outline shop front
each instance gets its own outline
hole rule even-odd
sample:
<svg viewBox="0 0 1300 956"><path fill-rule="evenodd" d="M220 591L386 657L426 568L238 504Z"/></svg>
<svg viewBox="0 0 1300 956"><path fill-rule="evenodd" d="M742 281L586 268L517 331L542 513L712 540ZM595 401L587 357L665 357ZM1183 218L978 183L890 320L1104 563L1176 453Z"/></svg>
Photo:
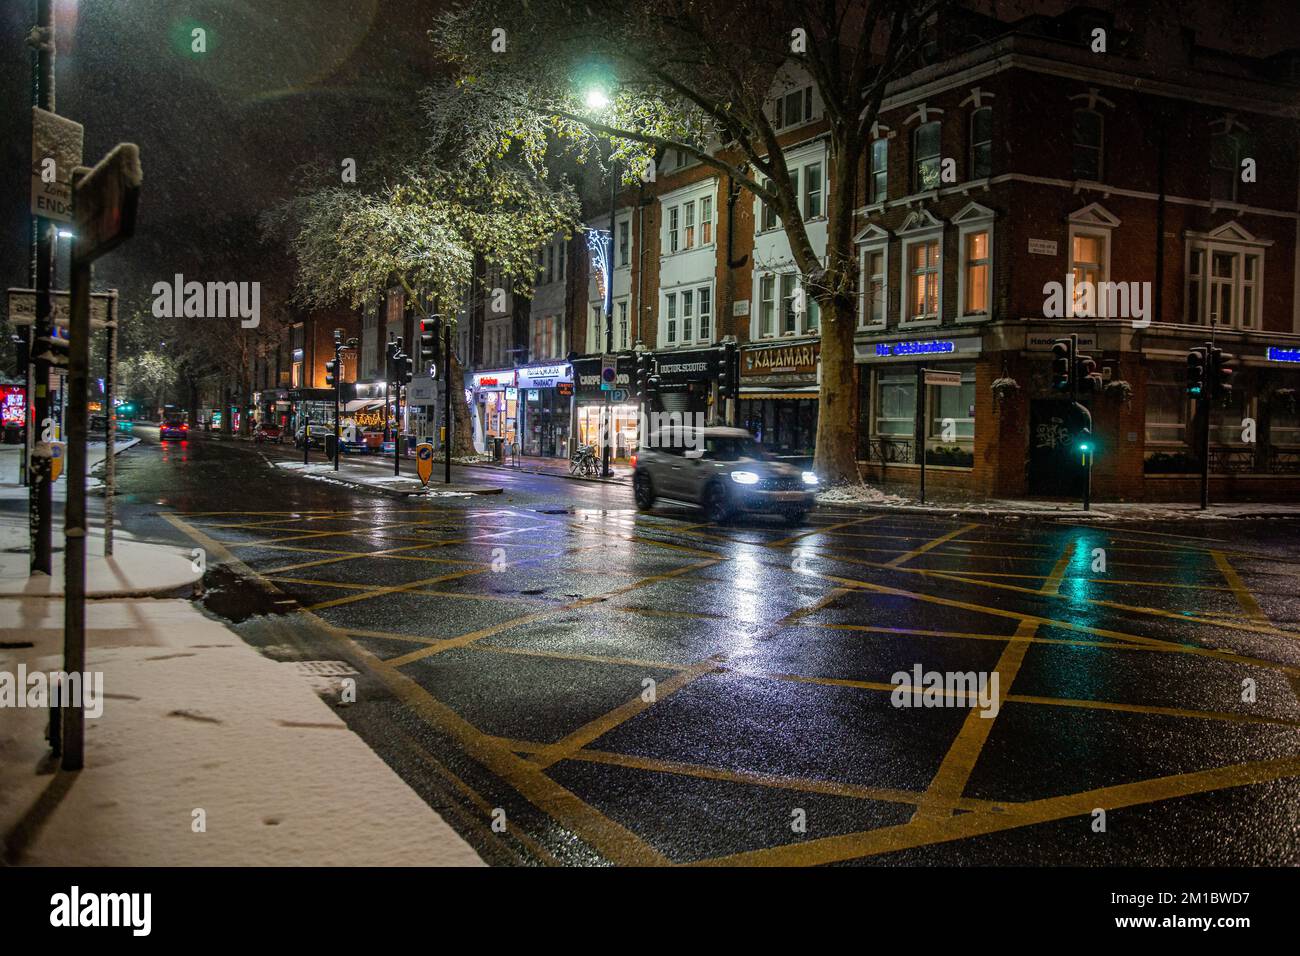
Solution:
<svg viewBox="0 0 1300 956"><path fill-rule="evenodd" d="M573 407L573 375L571 366L566 363L522 367L516 370L516 380L520 418L519 427L521 453L525 455L567 458Z"/></svg>
<svg viewBox="0 0 1300 956"><path fill-rule="evenodd" d="M474 425L477 445L485 452L491 451L495 440L500 439L507 448L518 441L517 421L518 403L515 369L505 369L472 373L472 407L475 419Z"/></svg>
<svg viewBox="0 0 1300 956"><path fill-rule="evenodd" d="M858 458L864 463L866 473L878 480L919 481L920 456L923 452L927 470L940 468L938 483L969 487L975 457L976 369L983 350L980 336L958 336L858 342L856 346L859 392ZM958 374L944 377L944 384L926 383L923 371L928 369Z"/></svg>
<svg viewBox="0 0 1300 956"><path fill-rule="evenodd" d="M613 460L628 459L638 445L639 408L633 391L636 363L636 356L620 354L617 358L614 388L601 389L601 356L591 356L575 359L572 365L574 393L573 431L579 444L590 444L602 448L602 435L609 434Z"/></svg>
<svg viewBox="0 0 1300 956"><path fill-rule="evenodd" d="M654 368L658 383L654 411L681 413L707 422L722 421L725 410L718 404L716 384L722 371L726 353L722 346L701 349L675 350L653 354Z"/></svg>
<svg viewBox="0 0 1300 956"><path fill-rule="evenodd" d="M818 408L820 340L811 339L798 342L746 346L740 349L740 396L737 423L751 432L759 443L777 457L810 458L815 450Z"/></svg>

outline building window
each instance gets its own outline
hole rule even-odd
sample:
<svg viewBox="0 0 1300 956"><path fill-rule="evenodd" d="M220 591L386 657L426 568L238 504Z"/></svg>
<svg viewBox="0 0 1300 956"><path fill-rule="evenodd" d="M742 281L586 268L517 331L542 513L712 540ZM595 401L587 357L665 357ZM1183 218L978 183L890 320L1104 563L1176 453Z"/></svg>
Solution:
<svg viewBox="0 0 1300 956"><path fill-rule="evenodd" d="M1211 179L1211 199L1236 203L1239 178L1241 143L1237 136L1230 133L1219 133L1212 137L1210 155Z"/></svg>
<svg viewBox="0 0 1300 956"><path fill-rule="evenodd" d="M1100 181L1102 177L1103 124L1103 116L1094 110L1080 109L1073 112L1073 178L1092 181Z"/></svg>
<svg viewBox="0 0 1300 956"><path fill-rule="evenodd" d="M812 89L811 85L787 93L776 98L773 105L773 125L775 129L780 130L802 124L811 120L813 111Z"/></svg>
<svg viewBox="0 0 1300 956"><path fill-rule="evenodd" d="M971 150L971 167L970 178L975 179L988 178L991 174L992 138L992 108L985 107L976 110L972 113L970 128Z"/></svg>
<svg viewBox="0 0 1300 956"><path fill-rule="evenodd" d="M859 313L859 327L883 327L885 323L886 295L886 265L887 257L885 247L863 250L860 268L860 277L862 292Z"/></svg>
<svg viewBox="0 0 1300 956"><path fill-rule="evenodd" d="M688 345L703 341L710 341L712 332L712 290L710 286L699 286L665 293L666 332L665 337L667 345Z"/></svg>
<svg viewBox="0 0 1300 956"><path fill-rule="evenodd" d="M700 200L700 217L701 245L710 245L713 241L713 197L705 197Z"/></svg>
<svg viewBox="0 0 1300 956"><path fill-rule="evenodd" d="M548 284L554 281L554 266L555 250L553 246L546 246L547 257L546 268L546 283Z"/></svg>
<svg viewBox="0 0 1300 956"><path fill-rule="evenodd" d="M1147 444L1180 445L1185 444L1185 434L1188 406L1186 391L1185 374L1181 367L1165 363L1154 364L1145 390L1146 398L1145 435Z"/></svg>
<svg viewBox="0 0 1300 956"><path fill-rule="evenodd" d="M813 219L822 216L822 166L819 161L806 166L803 171L804 179L803 205L802 212L805 219Z"/></svg>
<svg viewBox="0 0 1300 956"><path fill-rule="evenodd" d="M1189 324L1209 325L1213 321L1217 326L1250 329L1259 328L1260 289L1263 263L1261 251L1209 242L1189 247L1187 271L1187 304L1186 319Z"/></svg>
<svg viewBox="0 0 1300 956"><path fill-rule="evenodd" d="M1104 304L1098 295L1098 284L1106 279L1107 247L1109 236L1105 233L1072 232L1070 238L1071 270L1074 285L1070 313L1077 316L1100 317L1104 315ZM1089 288L1084 288L1085 283L1090 284Z"/></svg>
<svg viewBox="0 0 1300 956"><path fill-rule="evenodd" d="M618 325L619 335L619 350L627 350L629 346L629 329L628 312L629 304L627 300L620 300L617 304Z"/></svg>
<svg viewBox="0 0 1300 956"><path fill-rule="evenodd" d="M560 242L557 246L557 279L562 280L565 278L566 257L566 247L564 242Z"/></svg>
<svg viewBox="0 0 1300 956"><path fill-rule="evenodd" d="M937 238L907 244L906 259L909 277L905 317L909 321L937 320L939 316L940 275L939 270L940 242Z"/></svg>
<svg viewBox="0 0 1300 956"><path fill-rule="evenodd" d="M684 232L683 249L690 249L694 247L695 243L695 201L683 203Z"/></svg>
<svg viewBox="0 0 1300 956"><path fill-rule="evenodd" d="M962 278L963 282L962 299L962 314L967 316L986 315L991 311L991 237L988 228L980 228L962 233Z"/></svg>
<svg viewBox="0 0 1300 956"><path fill-rule="evenodd" d="M670 254L678 251L679 245L679 209L676 205L668 209L668 250Z"/></svg>
<svg viewBox="0 0 1300 956"><path fill-rule="evenodd" d="M947 423L953 422L956 443L970 442L974 439L975 370L973 366L950 369L961 372L961 385L957 387L947 386L930 386L926 404L930 417L928 425L929 437L940 445L945 444L943 436Z"/></svg>
<svg viewBox="0 0 1300 956"><path fill-rule="evenodd" d="M759 337L771 337L774 333L775 303L775 276L768 274L760 277L759 314Z"/></svg>
<svg viewBox="0 0 1300 956"><path fill-rule="evenodd" d="M591 352L604 352L606 348L606 342L604 332L604 314L603 305L594 303L591 307L592 314L591 334L587 349Z"/></svg>
<svg viewBox="0 0 1300 956"><path fill-rule="evenodd" d="M885 202L887 196L887 171L888 141L883 137L872 142L871 151L870 170L871 174L870 181L871 185L870 202L875 203Z"/></svg>
<svg viewBox="0 0 1300 956"><path fill-rule="evenodd" d="M618 222L618 263L619 267L627 267L629 264L630 252L630 222L626 221Z"/></svg>
<svg viewBox="0 0 1300 956"><path fill-rule="evenodd" d="M934 121L920 125L913 133L913 156L914 176L913 191L918 192L938 188L940 181L940 122Z"/></svg>
<svg viewBox="0 0 1300 956"><path fill-rule="evenodd" d="M882 437L914 438L916 434L916 372L911 369L902 370L882 369L876 373L876 394L874 424L874 433Z"/></svg>

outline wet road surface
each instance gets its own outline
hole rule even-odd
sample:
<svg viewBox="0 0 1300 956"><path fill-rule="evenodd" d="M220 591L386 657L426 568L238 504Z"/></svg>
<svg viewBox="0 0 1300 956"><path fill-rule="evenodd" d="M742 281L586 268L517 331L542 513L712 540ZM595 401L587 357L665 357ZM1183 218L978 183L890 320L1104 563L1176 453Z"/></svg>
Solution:
<svg viewBox="0 0 1300 956"><path fill-rule="evenodd" d="M716 527L672 505L638 515L627 487L481 469L460 469L472 481L504 485L504 494L417 500L388 497L277 473L251 445L202 439L159 447L149 429L136 428L145 442L119 459L119 512L128 531L204 549L209 567L205 605L273 659L343 662L337 672L356 671L357 699L338 713L492 864L1300 864L1300 524L1278 522L1090 526L822 509L797 529L762 520Z"/></svg>

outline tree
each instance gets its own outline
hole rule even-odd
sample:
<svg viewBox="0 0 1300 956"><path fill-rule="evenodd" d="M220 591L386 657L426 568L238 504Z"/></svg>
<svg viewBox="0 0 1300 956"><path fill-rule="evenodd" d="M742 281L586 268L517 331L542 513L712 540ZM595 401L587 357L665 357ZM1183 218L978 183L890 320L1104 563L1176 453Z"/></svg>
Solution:
<svg viewBox="0 0 1300 956"><path fill-rule="evenodd" d="M943 0L612 0L593 6L568 0L472 0L438 18L430 38L456 71L455 84L428 97L435 142L479 157L515 153L536 170L544 166L553 143L564 143L585 160L610 147L628 184L665 150L680 149L771 206L779 216L805 287L821 308L821 384L815 467L830 482L857 481L856 452L857 405L853 341L856 324L857 262L853 242L858 176L887 84L909 68ZM812 79L823 103L834 183L825 203L828 235L824 258L815 253L767 106L791 64Z"/></svg>
<svg viewBox="0 0 1300 956"><path fill-rule="evenodd" d="M556 233L574 228L578 209L570 190L552 187L525 168L497 161L451 172L426 164L408 168L371 191L335 185L306 189L265 219L266 228L285 237L298 262L298 298L309 307L329 307L342 299L359 308L396 281L405 289L408 301L429 318L436 313L453 326L463 290L473 283L475 254L510 278L515 294L530 295L535 274L535 250ZM472 454L472 430L464 401L454 401L454 455ZM461 363L453 353L442 372L458 385L463 377Z"/></svg>

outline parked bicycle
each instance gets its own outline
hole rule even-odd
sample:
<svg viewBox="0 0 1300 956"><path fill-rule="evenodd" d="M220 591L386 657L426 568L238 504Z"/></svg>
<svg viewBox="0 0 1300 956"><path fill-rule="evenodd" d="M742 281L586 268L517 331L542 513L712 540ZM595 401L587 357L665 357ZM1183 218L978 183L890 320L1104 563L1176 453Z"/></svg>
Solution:
<svg viewBox="0 0 1300 956"><path fill-rule="evenodd" d="M595 445L580 445L570 461L570 474L582 477L598 477L600 473L600 461L596 454Z"/></svg>

